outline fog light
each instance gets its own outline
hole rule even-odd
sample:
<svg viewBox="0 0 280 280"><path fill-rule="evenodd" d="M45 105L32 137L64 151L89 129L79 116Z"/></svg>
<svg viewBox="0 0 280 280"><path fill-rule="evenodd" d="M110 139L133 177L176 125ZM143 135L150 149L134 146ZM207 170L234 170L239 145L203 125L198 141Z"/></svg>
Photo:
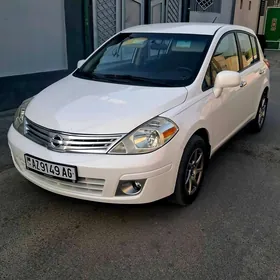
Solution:
<svg viewBox="0 0 280 280"><path fill-rule="evenodd" d="M139 180L135 181L120 181L117 190L116 195L127 195L131 196L139 194L142 190L144 186L146 180Z"/></svg>

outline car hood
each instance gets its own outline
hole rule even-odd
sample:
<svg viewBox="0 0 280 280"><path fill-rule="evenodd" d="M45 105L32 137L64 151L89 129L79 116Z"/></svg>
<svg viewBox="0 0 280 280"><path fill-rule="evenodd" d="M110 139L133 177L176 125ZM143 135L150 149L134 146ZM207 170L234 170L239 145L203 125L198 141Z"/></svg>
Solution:
<svg viewBox="0 0 280 280"><path fill-rule="evenodd" d="M100 82L82 79L71 76L69 76L50 86L35 96L29 104L26 111L26 117L32 121L42 126L55 130L72 133L99 134L127 133L148 120L184 102L187 96L187 92L186 88L171 88L136 86Z"/></svg>

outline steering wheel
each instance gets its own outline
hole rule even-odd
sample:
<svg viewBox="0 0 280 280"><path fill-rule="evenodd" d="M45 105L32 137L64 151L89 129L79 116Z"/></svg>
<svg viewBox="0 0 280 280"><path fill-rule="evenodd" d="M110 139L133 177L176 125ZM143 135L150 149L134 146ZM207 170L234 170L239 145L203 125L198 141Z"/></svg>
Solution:
<svg viewBox="0 0 280 280"><path fill-rule="evenodd" d="M193 72L193 70L187 67L178 67L175 69L181 72L182 71L189 72L190 76ZM186 79L187 77L186 73L185 75L182 75L182 78Z"/></svg>

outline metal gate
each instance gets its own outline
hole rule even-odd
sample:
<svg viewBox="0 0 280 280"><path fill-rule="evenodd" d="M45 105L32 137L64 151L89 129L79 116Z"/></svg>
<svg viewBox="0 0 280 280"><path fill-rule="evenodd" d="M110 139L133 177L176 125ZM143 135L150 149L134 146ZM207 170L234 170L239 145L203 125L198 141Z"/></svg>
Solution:
<svg viewBox="0 0 280 280"><path fill-rule="evenodd" d="M183 0L153 0L151 1L150 14L150 23L154 23L173 22L179 22L181 21L182 1Z"/></svg>
<svg viewBox="0 0 280 280"><path fill-rule="evenodd" d="M94 48L96 48L103 43L121 29L120 25L121 21L120 16L121 4L121 0L92 0L93 18L93 32Z"/></svg>
<svg viewBox="0 0 280 280"><path fill-rule="evenodd" d="M122 29L142 24L144 23L144 0L122 0L122 8L120 12L121 12L122 16Z"/></svg>
<svg viewBox="0 0 280 280"><path fill-rule="evenodd" d="M93 0L92 10L93 8L93 18L94 48L96 48L103 43L117 32L125 28L145 23L144 22L144 0Z"/></svg>
<svg viewBox="0 0 280 280"><path fill-rule="evenodd" d="M165 21L165 0L153 0L151 1L150 10L150 22L153 23L161 23Z"/></svg>
<svg viewBox="0 0 280 280"><path fill-rule="evenodd" d="M145 13L151 14L148 18L149 23L176 22L181 21L182 0L92 0L93 26L93 31L94 49L95 49L116 33L123 29L144 23ZM145 8L145 2L150 4L148 11Z"/></svg>
<svg viewBox="0 0 280 280"><path fill-rule="evenodd" d="M166 9L166 22L179 22L181 21L182 7L182 0L167 0Z"/></svg>

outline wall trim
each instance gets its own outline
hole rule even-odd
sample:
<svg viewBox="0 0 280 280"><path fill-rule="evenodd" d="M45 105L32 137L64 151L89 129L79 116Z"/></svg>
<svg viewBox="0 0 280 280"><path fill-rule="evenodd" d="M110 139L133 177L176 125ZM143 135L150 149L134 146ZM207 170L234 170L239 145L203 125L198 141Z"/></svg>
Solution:
<svg viewBox="0 0 280 280"><path fill-rule="evenodd" d="M22 101L38 93L51 84L59 80L69 74L69 70L62 70L60 71L44 72L32 74L21 75L5 77L0 77L0 112L12 109L18 107Z"/></svg>
<svg viewBox="0 0 280 280"><path fill-rule="evenodd" d="M84 8L83 1L71 0L64 0L64 7L66 38L68 69L46 72L19 75L0 77L0 112L12 109L18 107L22 101L38 93L46 87L64 77L75 69L77 64L78 60L85 58L86 55L85 44L84 15Z"/></svg>

